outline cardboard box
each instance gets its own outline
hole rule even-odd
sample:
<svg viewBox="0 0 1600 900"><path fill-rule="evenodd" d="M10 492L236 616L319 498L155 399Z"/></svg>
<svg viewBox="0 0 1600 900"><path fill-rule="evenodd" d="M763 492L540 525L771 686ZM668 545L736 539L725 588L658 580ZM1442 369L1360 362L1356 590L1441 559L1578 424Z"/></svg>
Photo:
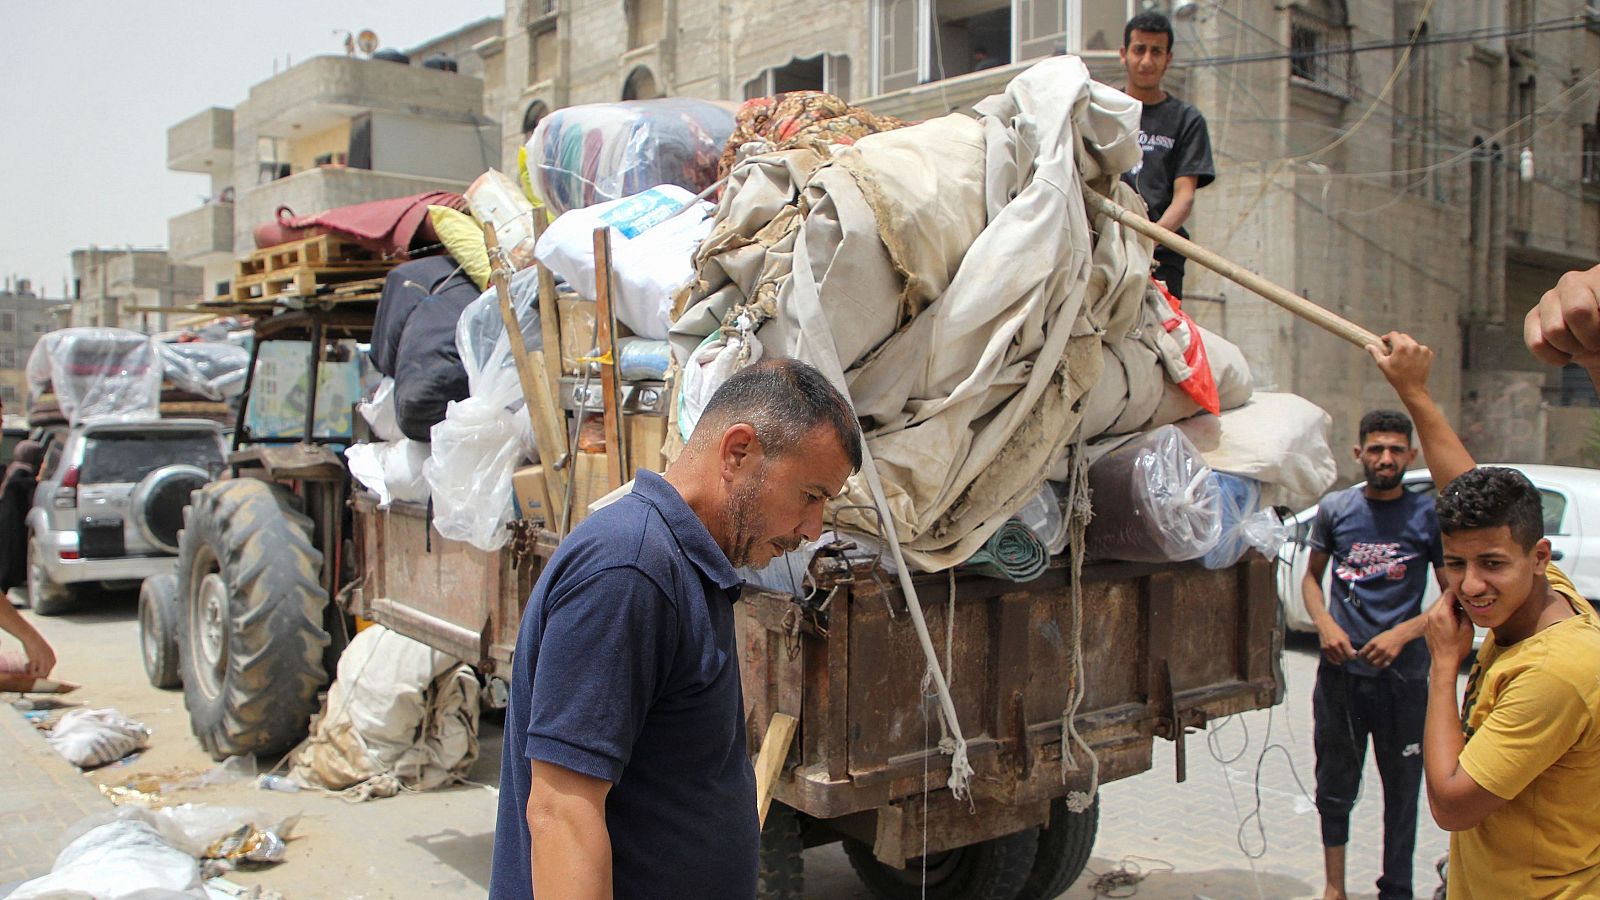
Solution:
<svg viewBox="0 0 1600 900"><path fill-rule="evenodd" d="M646 469L659 474L664 471L667 462L661 450L666 441L668 420L665 416L650 414L624 414L623 418L630 459L625 474L631 478L638 469Z"/></svg>
<svg viewBox="0 0 1600 900"><path fill-rule="evenodd" d="M606 455L601 453L578 452L569 471L574 483L573 492L574 498L570 526L574 527L586 517L589 504L609 493L612 489L608 480Z"/></svg>
<svg viewBox="0 0 1600 900"><path fill-rule="evenodd" d="M538 519L544 521L547 528L559 523L552 522L551 511L554 507L548 493L548 488L542 465L521 467L514 472L512 481L518 516L525 519Z"/></svg>

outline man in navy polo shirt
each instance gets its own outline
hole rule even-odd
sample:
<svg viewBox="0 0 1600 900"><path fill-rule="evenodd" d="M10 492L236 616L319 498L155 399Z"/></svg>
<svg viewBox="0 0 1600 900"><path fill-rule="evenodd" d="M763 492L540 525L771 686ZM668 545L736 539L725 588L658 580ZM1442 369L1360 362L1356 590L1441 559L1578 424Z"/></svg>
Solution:
<svg viewBox="0 0 1600 900"><path fill-rule="evenodd" d="M748 757L732 606L740 594L739 566L759 567L821 534L824 502L838 494L863 459L857 421L846 399L815 369L795 360L771 360L743 369L718 388L685 449L663 477L640 470L632 493L587 518L566 539L544 569L524 615L513 666L490 894L492 898L754 898L759 837L753 771Z"/></svg>

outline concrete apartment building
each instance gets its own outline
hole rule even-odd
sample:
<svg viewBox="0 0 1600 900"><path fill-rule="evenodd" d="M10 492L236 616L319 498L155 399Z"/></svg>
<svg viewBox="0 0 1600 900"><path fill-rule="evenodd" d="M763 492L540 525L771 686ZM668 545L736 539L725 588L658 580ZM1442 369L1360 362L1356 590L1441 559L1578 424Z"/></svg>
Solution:
<svg viewBox="0 0 1600 900"><path fill-rule="evenodd" d="M201 300L204 291L202 269L197 266L178 264L163 250L107 249L93 247L73 251L71 255L73 282L69 321L57 325L118 327L152 334L171 328L174 314L157 310L194 305Z"/></svg>
<svg viewBox="0 0 1600 900"><path fill-rule="evenodd" d="M254 249L253 231L284 206L301 216L351 204L435 190L460 191L499 158L499 127L484 115L483 60L471 49L500 32L500 21L490 17L405 51L410 63L342 55L312 57L252 87L247 99L233 108L211 107L168 128L168 169L207 175L210 182L202 205L169 219L169 247L175 259L203 268L207 296L226 294L236 259ZM423 65L440 54L454 60L456 72Z"/></svg>
<svg viewBox="0 0 1600 900"><path fill-rule="evenodd" d="M27 395L25 367L35 344L40 336L57 327L58 308L66 304L66 299L48 299L35 292L31 280L24 278L8 277L0 291L0 398L7 414L24 414Z"/></svg>
<svg viewBox="0 0 1600 900"><path fill-rule="evenodd" d="M1197 241L1377 331L1405 328L1440 351L1433 385L1481 458L1572 463L1583 457L1594 397L1570 376L1537 367L1520 347L1521 316L1564 270L1600 262L1600 24L1581 0L1441 2L1186 0L1174 8L1178 53L1167 87L1201 108L1209 120L1220 177L1200 194L1189 228ZM517 150L543 115L565 105L665 95L737 100L794 89L825 89L879 112L917 120L969 107L1037 59L1062 51L1081 55L1101 80L1121 84L1117 55L1124 21L1147 3L1118 0L817 0L798 8L775 0L628 0L507 0L503 34L481 44L489 108L501 115L501 166L514 169ZM1362 353L1190 264L1188 310L1245 348L1260 388L1303 393L1334 415L1336 446L1353 445L1355 423L1364 409L1396 402ZM978 47L1001 65L974 72ZM1340 452L1346 476L1356 465Z"/></svg>

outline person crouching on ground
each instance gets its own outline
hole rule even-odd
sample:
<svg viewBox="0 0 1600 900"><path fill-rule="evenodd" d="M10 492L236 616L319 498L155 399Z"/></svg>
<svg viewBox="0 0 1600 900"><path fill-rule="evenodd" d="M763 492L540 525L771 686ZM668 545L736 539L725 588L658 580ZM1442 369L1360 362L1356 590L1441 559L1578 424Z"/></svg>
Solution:
<svg viewBox="0 0 1600 900"><path fill-rule="evenodd" d="M525 612L514 657L490 895L498 900L578 898L753 898L756 894L759 835L753 770L748 756L732 604L740 598L739 565L757 568L821 535L824 505L863 461L859 425L847 400L813 367L797 361L772 359L739 371L714 393L682 454L662 476L640 470L632 493L588 517L565 539L543 570Z"/></svg>
<svg viewBox="0 0 1600 900"><path fill-rule="evenodd" d="M1437 503L1448 591L1425 615L1425 638L1432 656L1423 751L1426 789L1433 817L1451 836L1447 891L1450 898L1600 898L1600 618L1551 559L1550 542L1544 538L1540 492L1520 472L1503 467L1478 468L1426 389L1432 353L1405 334L1384 336L1391 349L1368 348L1412 415L1435 483L1444 485ZM1472 652L1473 624L1490 629L1470 673L1458 717L1455 692L1461 664Z"/></svg>

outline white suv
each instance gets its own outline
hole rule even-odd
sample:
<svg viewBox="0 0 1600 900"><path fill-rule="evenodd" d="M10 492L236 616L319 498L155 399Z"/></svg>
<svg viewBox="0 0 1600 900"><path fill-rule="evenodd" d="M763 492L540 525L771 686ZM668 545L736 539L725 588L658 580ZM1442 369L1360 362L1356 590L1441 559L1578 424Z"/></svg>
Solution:
<svg viewBox="0 0 1600 900"><path fill-rule="evenodd" d="M1554 561L1573 581L1580 594L1592 601L1600 597L1600 471L1573 467L1542 465L1499 464L1522 472L1540 491L1543 501L1544 529L1552 547ZM1291 535L1281 548L1276 569L1277 589L1289 629L1314 634L1316 630L1305 610L1300 586L1307 568L1310 549L1307 542L1319 508L1313 505L1287 520ZM1427 468L1407 470L1402 481L1408 491L1433 494L1437 489ZM1430 606L1440 593L1436 579L1430 576L1423 608ZM1324 573L1324 588L1327 592L1332 566Z"/></svg>
<svg viewBox="0 0 1600 900"><path fill-rule="evenodd" d="M149 576L172 571L183 510L189 503L190 493L219 476L224 468L225 446L220 425L201 419L164 419L145 422L84 424L53 435L47 446L39 482L28 518L28 600L39 615L57 615L70 608L76 586L96 582L111 588L131 588Z"/></svg>

